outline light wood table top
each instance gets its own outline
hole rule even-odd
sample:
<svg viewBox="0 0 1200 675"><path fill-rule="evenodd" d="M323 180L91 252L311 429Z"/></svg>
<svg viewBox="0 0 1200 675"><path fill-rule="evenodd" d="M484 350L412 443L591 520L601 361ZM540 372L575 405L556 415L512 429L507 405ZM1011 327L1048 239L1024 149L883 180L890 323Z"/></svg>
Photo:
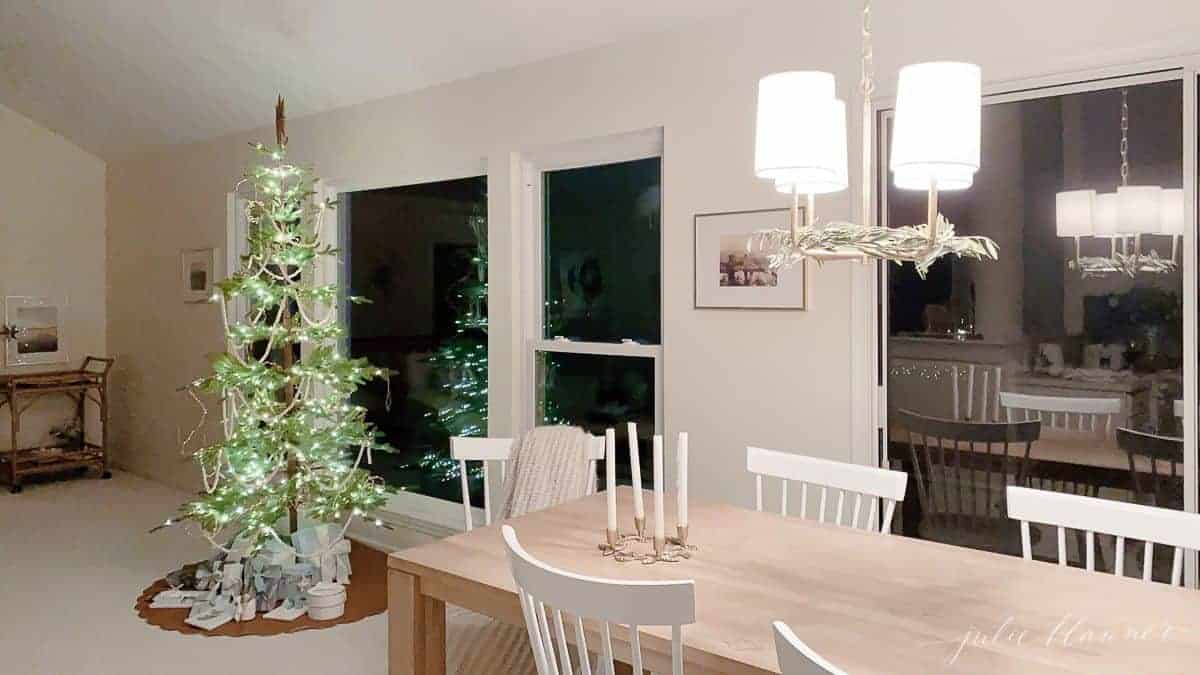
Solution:
<svg viewBox="0 0 1200 675"><path fill-rule="evenodd" d="M687 673L778 674L770 621L783 619L814 649L849 673L925 674L932 673L1194 673L1200 663L1200 594L1194 591L896 536L885 536L733 507L692 502L691 542L700 546L693 559L677 564L618 563L601 557L596 547L603 533L605 502L603 493L510 521L528 552L555 567L589 575L622 579L695 579L697 623L683 627ZM391 672L438 672L438 665L425 668L420 643L425 631L439 636L421 644L444 645L444 625L438 624L440 603L449 602L520 625L521 613L497 524L389 556L391 609ZM642 628L648 668L669 672L669 629ZM621 522L631 522L629 488L620 488Z"/></svg>

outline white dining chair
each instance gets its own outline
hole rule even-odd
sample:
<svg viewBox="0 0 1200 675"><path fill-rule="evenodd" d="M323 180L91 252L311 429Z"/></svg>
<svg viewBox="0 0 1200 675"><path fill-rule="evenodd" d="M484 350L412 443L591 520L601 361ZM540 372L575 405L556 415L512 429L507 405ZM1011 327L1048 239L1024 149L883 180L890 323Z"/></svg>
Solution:
<svg viewBox="0 0 1200 675"><path fill-rule="evenodd" d="M1043 429L1050 428L1068 431L1092 433L1106 437L1112 434L1114 417L1122 412L1122 400L1117 398L1088 398L1036 395L1002 391L999 396L1008 422L1038 420L1042 422Z"/></svg>
<svg viewBox="0 0 1200 675"><path fill-rule="evenodd" d="M757 511L763 511L763 493L764 475L782 479L780 513L788 516L788 495L789 481L800 482L800 518L808 518L808 495L810 485L819 490L819 507L816 520L825 523L829 490L837 490L836 511L832 523L858 529L873 529L880 500L884 503L879 532L889 533L897 502L903 502L909 477L905 472L833 461L755 447L747 447L747 470L755 476ZM850 520L844 523L847 493L854 497ZM859 524L865 505L867 517Z"/></svg>
<svg viewBox="0 0 1200 675"><path fill-rule="evenodd" d="M777 655L782 675L846 675L845 671L838 668L818 654L794 634L788 625L781 621L774 621L773 625Z"/></svg>
<svg viewBox="0 0 1200 675"><path fill-rule="evenodd" d="M536 672L520 628L448 604L447 609L447 631L450 637L447 659L449 671L459 675L526 674ZM500 484L504 484L507 468L516 442L510 438L451 437L450 441L451 455L459 464L465 530L471 531L475 524L469 493L468 462L483 462L484 526L491 525L493 518L490 473L490 466L495 465L499 472ZM587 495L596 492L596 462L605 455L604 436L590 436L588 443L588 472L592 479L588 486Z"/></svg>
<svg viewBox="0 0 1200 675"><path fill-rule="evenodd" d="M499 468L500 485L504 484L508 462L511 458L515 440L510 438L451 437L450 442L451 457L459 462L459 467L465 524L465 530L470 531L475 527L469 496L469 475L467 462L474 461L482 462L483 472L484 506L484 525L490 525L493 519L492 510L490 471L489 465L494 462ZM596 489L596 463L605 456L604 437L595 435L589 437L588 450L588 472L593 478L588 487L587 494L593 494Z"/></svg>
<svg viewBox="0 0 1200 675"><path fill-rule="evenodd" d="M1116 540L1114 574L1124 576L1125 540L1130 539L1145 542L1142 580L1152 581L1154 545L1159 544L1175 548L1170 584L1177 586L1182 585L1184 550L1200 550L1200 515L1173 510L1056 492L1009 486L1007 500L1009 517L1020 521L1023 558L1032 560L1030 524L1035 522L1057 528L1058 565L1067 566L1066 529L1086 532L1086 569L1095 571L1095 534L1113 535Z"/></svg>
<svg viewBox="0 0 1200 675"><path fill-rule="evenodd" d="M575 669L566 637L567 625L573 626L579 673L586 675L592 674L584 621L599 622L599 674L608 675L615 673L612 640L613 625L627 625L631 647L633 673L644 672L639 626L671 626L671 675L684 675L682 626L695 622L695 594L693 581L619 581L583 576L551 567L531 556L521 545L513 527L504 525L502 532L539 675L574 675Z"/></svg>

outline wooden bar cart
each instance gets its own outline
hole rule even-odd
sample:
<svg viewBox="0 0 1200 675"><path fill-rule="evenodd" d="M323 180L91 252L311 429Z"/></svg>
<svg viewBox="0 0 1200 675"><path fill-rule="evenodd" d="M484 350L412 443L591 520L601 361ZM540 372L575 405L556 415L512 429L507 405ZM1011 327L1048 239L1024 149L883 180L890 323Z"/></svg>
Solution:
<svg viewBox="0 0 1200 675"><path fill-rule="evenodd" d="M21 493L23 476L63 472L79 469L96 468L104 479L111 478L108 453L109 441L108 376L115 359L87 356L79 369L23 374L0 375L0 410L8 406L11 423L11 444L8 450L0 451L0 476L6 476L12 493ZM47 448L19 448L18 439L22 415L40 400L61 395L75 402L75 412L79 427L79 441L72 446ZM101 438L98 444L89 441L87 431L87 401L95 403L99 412Z"/></svg>

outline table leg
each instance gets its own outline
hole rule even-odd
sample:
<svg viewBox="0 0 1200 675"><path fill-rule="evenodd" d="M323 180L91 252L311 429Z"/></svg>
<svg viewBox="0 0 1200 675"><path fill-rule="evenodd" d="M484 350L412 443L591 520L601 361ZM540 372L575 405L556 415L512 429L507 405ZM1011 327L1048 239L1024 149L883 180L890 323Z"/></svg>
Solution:
<svg viewBox="0 0 1200 675"><path fill-rule="evenodd" d="M397 570L390 570L388 577L388 598L389 632L388 661L389 675L445 675L446 665L445 638L445 607L442 601L422 595L420 591L420 578Z"/></svg>

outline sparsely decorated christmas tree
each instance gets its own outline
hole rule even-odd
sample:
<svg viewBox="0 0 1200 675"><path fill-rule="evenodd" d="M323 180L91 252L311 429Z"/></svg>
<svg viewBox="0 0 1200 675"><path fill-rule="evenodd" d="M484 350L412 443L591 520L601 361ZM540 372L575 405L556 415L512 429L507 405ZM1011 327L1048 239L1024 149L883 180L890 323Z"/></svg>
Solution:
<svg viewBox="0 0 1200 675"><path fill-rule="evenodd" d="M221 398L224 423L224 439L195 452L203 473L205 493L181 507L178 517L166 523L193 522L211 540L242 538L258 548L270 537L286 542L286 536L296 530L299 514L314 522L344 525L381 507L386 497L383 483L360 466L373 449L387 450L366 418L366 409L350 402L351 395L367 380L387 377L388 372L362 359L347 358L338 347L347 330L339 321L337 283L317 281L318 264L339 254L322 240L322 227L333 227L335 200L318 198L313 170L288 163L282 98L276 113L276 147L252 144L260 159L238 184L238 195L246 194L248 249L237 270L218 285L212 301L221 304L226 350L213 358L212 374L191 384L195 389ZM231 317L238 300L244 300L245 315Z"/></svg>
<svg viewBox="0 0 1200 675"><path fill-rule="evenodd" d="M488 409L487 300L488 286L487 225L486 218L477 209L468 222L476 244L471 252L467 274L452 287L448 301L455 311L454 335L444 341L426 361L431 367L431 373L441 391L436 410L430 414L434 423L448 436L478 436L486 434ZM423 455L419 462L425 472L441 477L447 483L458 480L459 466L443 448Z"/></svg>

